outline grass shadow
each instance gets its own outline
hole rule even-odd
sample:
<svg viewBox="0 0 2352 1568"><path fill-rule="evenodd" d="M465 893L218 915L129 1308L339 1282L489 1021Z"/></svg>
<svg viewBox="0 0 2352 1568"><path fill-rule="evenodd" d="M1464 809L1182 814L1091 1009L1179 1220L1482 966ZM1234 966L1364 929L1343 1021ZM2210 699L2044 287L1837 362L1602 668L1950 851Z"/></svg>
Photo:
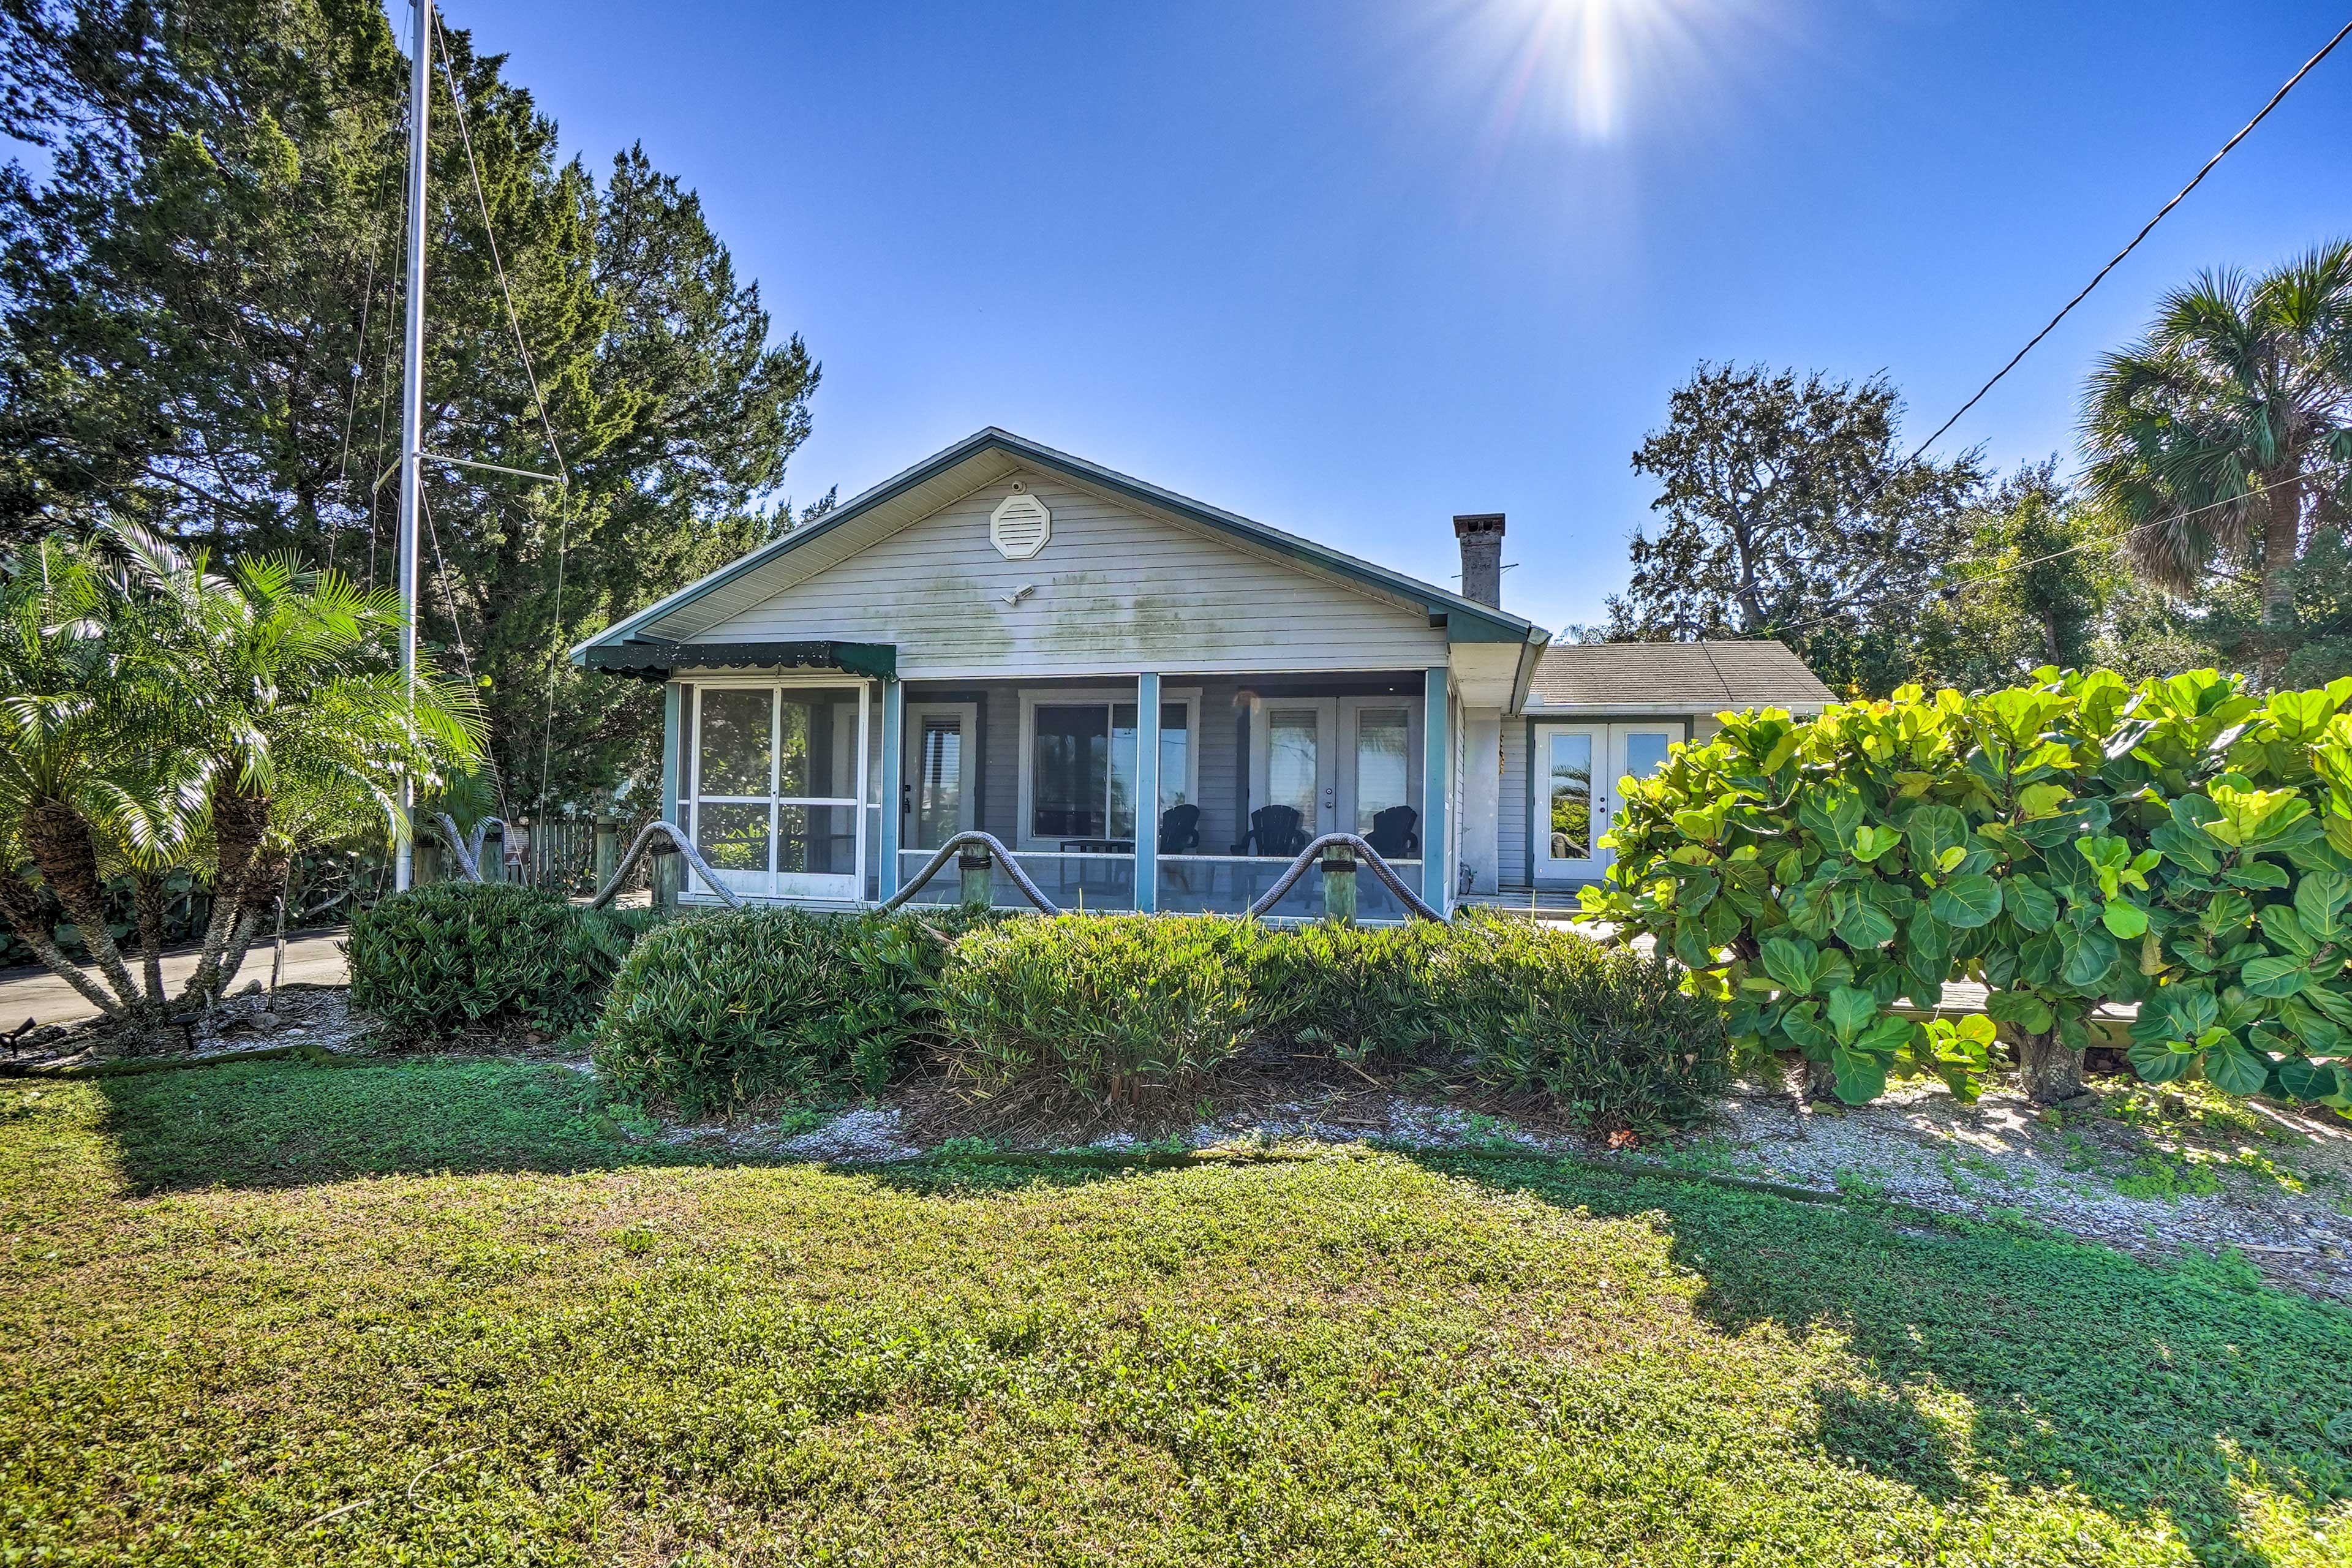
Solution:
<svg viewBox="0 0 2352 1568"><path fill-rule="evenodd" d="M711 1154L632 1142L611 1119L588 1076L558 1065L506 1058L386 1058L331 1065L274 1061L92 1079L107 1103L103 1131L114 1141L124 1178L141 1194L212 1187L279 1187L384 1174L583 1170L720 1163Z"/></svg>
<svg viewBox="0 0 2352 1568"><path fill-rule="evenodd" d="M1674 1259L1704 1279L1696 1310L1727 1334L1774 1331L1800 1340L1824 1330L1841 1336L1866 1371L1867 1382L1817 1387L1818 1438L1828 1452L1942 1499L1990 1483L2046 1490L2068 1487L2119 1518L2168 1520L2205 1564L2263 1564L2270 1560L2249 1543L2232 1484L2254 1475L2313 1515L2352 1498L2352 1310L2271 1288L2242 1260L2192 1258L2163 1268L2104 1247L1970 1224L1920 1225L1853 1207L1813 1205L1694 1183L1614 1175L1540 1160L1426 1154L1420 1163L1454 1176L1611 1217L1662 1215Z"/></svg>

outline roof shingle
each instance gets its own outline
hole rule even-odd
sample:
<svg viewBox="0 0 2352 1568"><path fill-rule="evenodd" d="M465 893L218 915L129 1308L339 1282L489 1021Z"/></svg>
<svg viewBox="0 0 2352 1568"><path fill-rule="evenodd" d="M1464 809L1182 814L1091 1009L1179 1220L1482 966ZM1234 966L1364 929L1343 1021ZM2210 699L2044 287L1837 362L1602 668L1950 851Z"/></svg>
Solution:
<svg viewBox="0 0 2352 1568"><path fill-rule="evenodd" d="M1683 643L1552 644L1542 654L1529 690L1530 708L1687 706L1694 712L1771 706L1792 709L1818 709L1835 698L1794 652L1776 639Z"/></svg>

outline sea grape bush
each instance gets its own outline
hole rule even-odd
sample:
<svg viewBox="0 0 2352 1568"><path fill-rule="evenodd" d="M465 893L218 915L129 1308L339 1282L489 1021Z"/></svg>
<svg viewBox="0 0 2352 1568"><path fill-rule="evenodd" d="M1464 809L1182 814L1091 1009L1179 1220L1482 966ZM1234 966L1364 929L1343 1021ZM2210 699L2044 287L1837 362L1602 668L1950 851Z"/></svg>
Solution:
<svg viewBox="0 0 2352 1568"><path fill-rule="evenodd" d="M2138 1003L2128 1060L2149 1081L2199 1075L2222 1089L2352 1105L2352 680L2261 698L2210 669L2134 685L2112 672L2040 670L2028 686L1969 696L1906 687L1886 700L1833 705L1811 721L1773 710L1730 716L1708 743L1680 748L1655 775L1624 785L1610 881L1585 895L1586 912L1654 939L1690 970L1694 987L1724 1002L1733 1039L1747 1051L1796 1049L1819 1085L1856 1104L1877 1096L1897 1068L1931 1071L1972 1097L1992 1060L1990 1024L1917 1023L1894 1009L1936 1005L1945 982L1967 976L1989 986L1988 1016L2009 1032L2030 1090L2046 1101L2074 1091L2089 1014L2103 1003Z"/></svg>

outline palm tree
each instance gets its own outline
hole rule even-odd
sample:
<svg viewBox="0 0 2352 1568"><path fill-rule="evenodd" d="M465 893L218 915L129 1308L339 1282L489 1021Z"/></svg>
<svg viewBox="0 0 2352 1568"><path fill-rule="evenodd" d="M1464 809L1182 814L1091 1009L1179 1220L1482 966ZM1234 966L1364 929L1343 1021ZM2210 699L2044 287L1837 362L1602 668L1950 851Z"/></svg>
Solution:
<svg viewBox="0 0 2352 1568"><path fill-rule="evenodd" d="M9 850L7 883L0 909L45 963L68 979L86 998L113 1016L138 1010L146 1000L125 964L106 917L97 822L107 814L125 770L135 770L150 750L139 734L144 706L134 651L139 645L121 625L127 605L118 584L89 551L45 539L19 562L0 594L0 844ZM37 911L38 899L13 874L19 848L37 868L76 927L103 986L65 958Z"/></svg>
<svg viewBox="0 0 2352 1568"><path fill-rule="evenodd" d="M2124 547L2140 571L2162 586L2187 593L2223 558L2257 559L2266 616L2287 600L2291 587L2282 574L2297 560L2308 530L2343 528L2352 457L2352 241L2338 240L2256 279L2233 271L2210 272L2164 300L2147 339L2101 361L2089 386L2084 420L2091 484L2130 528Z"/></svg>
<svg viewBox="0 0 2352 1568"><path fill-rule="evenodd" d="M308 571L289 556L244 561L216 576L203 552L184 556L143 537L118 531L116 539L145 603L171 612L154 618L184 684L162 726L175 754L194 761L173 778L205 781L205 816L213 849L213 909L196 968L180 999L204 999L226 987L283 887L288 865L299 846L396 822L403 777L429 788L450 768L473 764L486 749L483 721L472 690L441 678L422 659L413 688L383 658L402 623L394 590L363 591L341 573Z"/></svg>
<svg viewBox="0 0 2352 1568"><path fill-rule="evenodd" d="M430 786L448 766L471 764L483 752L482 722L471 692L421 668L413 691L383 657L401 619L393 592L362 593L348 578L272 558L215 572L205 552L183 553L130 527L112 526L79 543L42 541L0 581L0 911L43 961L110 1016L161 1009L160 895L166 872L206 859L215 902L198 967L179 1001L208 999L224 988L275 900L298 847L392 822L404 774ZM22 849L83 933L98 977L72 963L40 919L37 896L15 872ZM132 879L146 984L135 982L104 920L104 878L111 871Z"/></svg>

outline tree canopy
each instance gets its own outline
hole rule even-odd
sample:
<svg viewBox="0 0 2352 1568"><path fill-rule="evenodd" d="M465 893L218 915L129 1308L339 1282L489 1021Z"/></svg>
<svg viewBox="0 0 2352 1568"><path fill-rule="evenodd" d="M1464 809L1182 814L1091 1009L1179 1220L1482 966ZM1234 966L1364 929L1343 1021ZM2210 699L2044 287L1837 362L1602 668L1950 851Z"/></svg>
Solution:
<svg viewBox="0 0 2352 1568"><path fill-rule="evenodd" d="M0 172L0 541L105 519L239 556L286 551L372 587L392 581L393 487L376 482L396 452L407 65L381 9L362 0L202 0L165 6L115 0L0 0L0 130L39 149L39 169L16 161ZM556 127L460 29L436 48L429 178L425 448L452 457L568 477L561 485L429 464L420 581L420 637L481 690L508 805L528 810L548 756L550 801L572 801L629 772L649 778L659 713L636 692L574 677L560 650L788 524L779 496L789 458L806 436L818 368L797 336L778 338L756 285L740 281L695 196L632 146L599 182L581 161L559 162Z"/></svg>
<svg viewBox="0 0 2352 1568"><path fill-rule="evenodd" d="M1906 459L1898 447L1899 396L1883 377L1855 383L1788 370L1702 363L1689 382L1673 392L1666 426L1649 434L1633 458L1635 470L1656 478L1662 526L1632 539L1632 578L1624 594L1611 598L1608 637L1620 640L1780 636L1834 683L1890 684L1879 667L1896 658L1938 565L1966 537L1968 509L1986 477L1973 452L1947 463Z"/></svg>

